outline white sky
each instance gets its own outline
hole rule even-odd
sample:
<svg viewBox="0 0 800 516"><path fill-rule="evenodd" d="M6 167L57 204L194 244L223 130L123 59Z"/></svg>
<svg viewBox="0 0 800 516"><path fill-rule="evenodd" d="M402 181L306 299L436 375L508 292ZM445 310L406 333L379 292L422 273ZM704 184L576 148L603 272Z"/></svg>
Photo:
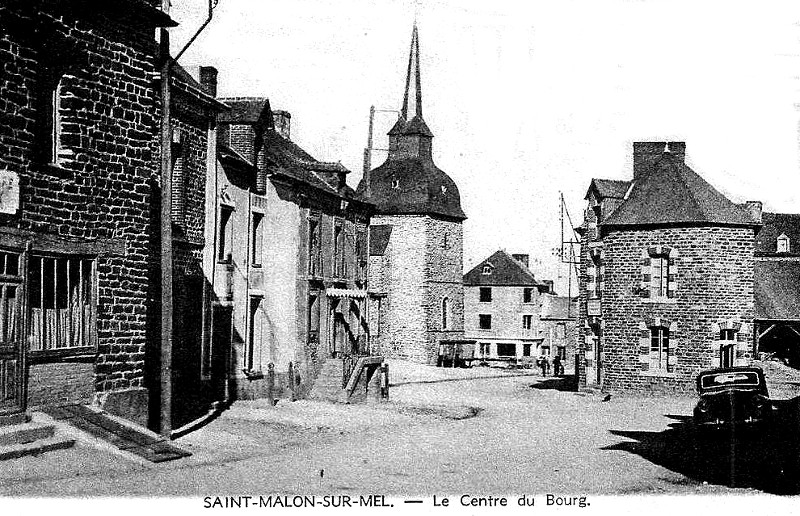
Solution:
<svg viewBox="0 0 800 516"><path fill-rule="evenodd" d="M274 108L292 113L292 139L321 161L340 161L352 171L349 182L354 188L361 176L363 149L366 144L369 107L399 110L415 11L420 31L424 115L434 134L434 161L457 182L466 214L464 250L465 271L499 248L531 254L532 268L539 279L554 279L565 294L566 271L550 253L559 243L559 192L563 192L574 221L579 223L585 191L592 177L629 179L631 141L654 139L687 141L687 162L704 178L735 201L762 200L769 211L800 212L798 189L800 98L800 2L783 1L577 0L515 2L508 0L220 0L213 20L180 61L191 73L200 64L218 67L220 96L266 96ZM173 0L172 16L182 25L172 31L173 50L177 52L206 17L206 0ZM375 147L386 148L386 134L397 115L378 114ZM380 165L386 154L376 153L372 166Z"/></svg>

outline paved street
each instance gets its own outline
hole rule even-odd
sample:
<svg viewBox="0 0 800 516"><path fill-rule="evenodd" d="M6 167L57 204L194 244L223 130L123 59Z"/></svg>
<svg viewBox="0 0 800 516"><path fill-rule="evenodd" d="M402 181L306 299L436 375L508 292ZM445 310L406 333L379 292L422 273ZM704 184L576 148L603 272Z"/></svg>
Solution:
<svg viewBox="0 0 800 516"><path fill-rule="evenodd" d="M194 453L192 457L165 464L136 463L111 454L83 448L13 461L16 473L2 475L0 493L8 495L156 495L161 496L222 494L323 493L447 494L458 493L511 494L554 492L559 493L596 494L776 492L788 473L781 474L769 443L736 440L747 453L734 449L731 461L731 442L713 444L696 440L687 423L695 398L647 398L615 397L603 402L603 396L560 391L561 380L541 377L530 372L479 368L456 370L394 367L391 403L347 406L305 401L280 403L274 409L261 402L239 402L207 426L176 441L178 445ZM83 462L77 477L65 467L55 469L36 466L60 457ZM110 471L103 462L111 460L116 465Z"/></svg>

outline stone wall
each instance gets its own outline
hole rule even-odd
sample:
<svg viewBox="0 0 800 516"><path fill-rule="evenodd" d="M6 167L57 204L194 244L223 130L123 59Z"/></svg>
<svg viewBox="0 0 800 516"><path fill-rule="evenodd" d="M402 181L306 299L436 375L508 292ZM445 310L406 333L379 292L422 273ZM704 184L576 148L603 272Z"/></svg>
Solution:
<svg viewBox="0 0 800 516"><path fill-rule="evenodd" d="M0 88L0 108L5 119L0 126L0 168L20 174L21 208L15 215L0 215L0 226L38 234L47 234L84 241L106 238L123 244L124 254L101 254L97 261L97 313L98 361L92 384L96 391L125 390L144 387L145 349L147 344L148 268L152 228L151 207L156 205L153 187L158 172L152 151L156 133L157 108L153 80L155 44L153 26L122 24L101 8L89 14L60 3L27 4L13 2L10 7L0 8L0 67L4 72ZM59 73L63 73L61 113L63 122L62 157L55 166L50 162L46 112L50 97L46 85ZM61 394L66 386L75 385L64 397L81 401L87 392L85 383L65 379L85 376L86 364L63 363L58 366L64 374L39 377L33 370L32 383Z"/></svg>
<svg viewBox="0 0 800 516"><path fill-rule="evenodd" d="M743 364L752 359L753 283L753 250L754 232L752 228L705 227L615 231L603 237L603 255L605 277L602 301L603 340L603 389L612 390L689 393L693 391L696 374L702 370L719 365L720 327L734 322L739 328L736 337L736 362ZM642 273L642 254L654 246L671 247L675 263L669 268L676 284L674 297L661 299L644 297L640 285ZM649 327L655 324L669 328L669 353L671 357L669 370L652 370L647 362Z"/></svg>

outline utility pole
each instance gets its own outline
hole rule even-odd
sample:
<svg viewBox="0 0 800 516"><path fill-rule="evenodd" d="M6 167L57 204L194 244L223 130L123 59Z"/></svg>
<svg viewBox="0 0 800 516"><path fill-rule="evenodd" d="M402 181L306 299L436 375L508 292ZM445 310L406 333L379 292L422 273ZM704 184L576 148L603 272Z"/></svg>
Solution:
<svg viewBox="0 0 800 516"><path fill-rule="evenodd" d="M164 26L160 30L161 85L161 98L162 108L160 130L161 161L160 166L161 188L160 209L161 267L161 335L160 358L160 403L159 434L169 438L171 431L172 369L173 305L172 289L173 285L173 262L171 208L172 189L171 184L171 146L172 140L170 104L170 78L171 64L169 30ZM170 0L162 0L162 11L169 16Z"/></svg>

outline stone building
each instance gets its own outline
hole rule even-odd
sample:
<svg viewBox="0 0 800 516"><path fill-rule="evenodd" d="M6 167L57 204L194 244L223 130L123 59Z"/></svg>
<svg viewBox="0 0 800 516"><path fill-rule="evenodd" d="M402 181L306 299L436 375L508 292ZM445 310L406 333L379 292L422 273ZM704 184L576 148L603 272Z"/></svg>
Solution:
<svg viewBox="0 0 800 516"><path fill-rule="evenodd" d="M755 351L757 356L777 358L796 368L800 367L800 214L765 213L762 217L763 227L756 237L754 282L755 300Z"/></svg>
<svg viewBox="0 0 800 516"><path fill-rule="evenodd" d="M532 360L540 356L554 357L557 353L564 359L567 347L550 348L552 341L541 320L542 308L545 297L552 297L552 282L536 280L532 271L528 268L529 258L527 254L509 254L503 250L499 250L477 265L463 276L464 292L464 334L467 339L476 341L475 356L487 359L501 359Z"/></svg>
<svg viewBox="0 0 800 516"><path fill-rule="evenodd" d="M290 113L272 110L266 98L221 98L231 108L219 118L218 166L206 217L213 221L215 267L211 277L214 302L212 354L229 350L229 389L232 397L245 398L306 396L326 363L341 390L342 378L353 366L353 357L369 355L366 297L368 224L372 206L357 199L345 180L349 171L338 163L319 162L290 140Z"/></svg>
<svg viewBox="0 0 800 516"><path fill-rule="evenodd" d="M223 376L217 367L212 369L210 272L213 268L213 253L206 245L206 241L213 242L213 226L206 224L206 197L207 179L214 177L216 166L216 123L218 114L228 108L216 99L216 68L200 67L202 86L178 64L173 63L170 76L171 159L172 164L171 211L173 267L172 276L172 394L171 427L176 429L207 413L212 403L222 401L225 397ZM156 274L161 267L155 261L153 267ZM161 372L150 368L151 373L157 376ZM153 385L159 381L153 377Z"/></svg>
<svg viewBox="0 0 800 516"><path fill-rule="evenodd" d="M760 202L739 206L727 199L686 165L684 142L637 142L633 144L633 179L629 181L592 180L586 196L588 203L581 232L580 323L583 338L578 361L579 384L613 391L672 392L692 392L697 372L713 366L747 364L752 358L754 303L754 236L761 225Z"/></svg>
<svg viewBox="0 0 800 516"><path fill-rule="evenodd" d="M147 420L148 394L145 381L149 296L152 283L150 264L154 180L159 174L153 156L158 111L153 81L156 27L175 23L155 7L156 1L81 2L7 1L0 8L0 95L3 121L0 125L0 359L0 418L14 421L28 407L73 402L97 402L108 411L145 424Z"/></svg>
<svg viewBox="0 0 800 516"><path fill-rule="evenodd" d="M543 295L541 301L540 318L540 334L543 338L542 345L550 354L561 357L562 365L566 368L571 368L574 364L577 349L578 329L578 299L565 296L551 295Z"/></svg>
<svg viewBox="0 0 800 516"><path fill-rule="evenodd" d="M400 117L389 133L389 147L387 160L375 169L366 173L357 190L359 197L376 205L376 213L371 222L370 266L369 281L372 298L373 347L385 356L408 359L424 363L435 363L440 340L463 339L463 259L462 222L466 217L461 207L458 189L454 181L434 164L432 153L432 133L423 119L418 34L416 25L413 30L407 80ZM410 102L414 102L414 111L409 108Z"/></svg>

